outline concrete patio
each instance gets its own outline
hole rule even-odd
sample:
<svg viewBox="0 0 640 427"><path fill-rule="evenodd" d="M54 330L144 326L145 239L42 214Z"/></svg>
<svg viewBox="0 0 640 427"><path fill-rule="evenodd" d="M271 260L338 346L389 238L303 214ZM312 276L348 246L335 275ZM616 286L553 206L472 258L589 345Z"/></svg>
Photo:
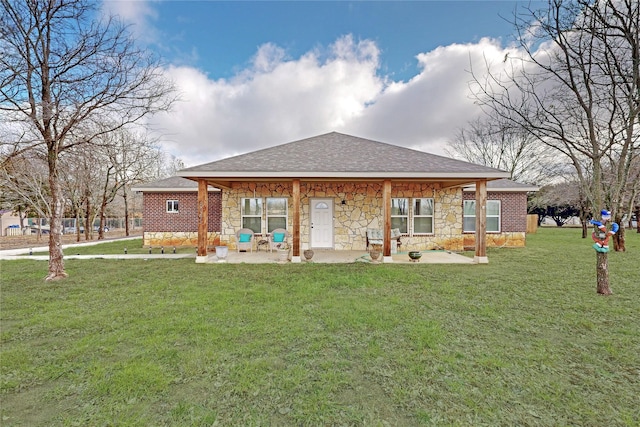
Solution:
<svg viewBox="0 0 640 427"><path fill-rule="evenodd" d="M468 257L448 251L428 251L422 251L422 258L417 262L412 262L406 252L392 254L392 263L399 264L474 264L473 258ZM314 250L314 255L311 261L307 261L302 257L301 263L305 263L309 262L321 264L326 263L352 263L356 262L373 263L369 255L366 251L346 251L324 250ZM230 250L224 262L233 264L244 263L278 263L278 254L275 252L261 251L245 252L238 252ZM210 252L204 260L198 261L204 263L216 263L221 262L215 254ZM377 263L382 263L382 256ZM291 254L288 262L291 263Z"/></svg>

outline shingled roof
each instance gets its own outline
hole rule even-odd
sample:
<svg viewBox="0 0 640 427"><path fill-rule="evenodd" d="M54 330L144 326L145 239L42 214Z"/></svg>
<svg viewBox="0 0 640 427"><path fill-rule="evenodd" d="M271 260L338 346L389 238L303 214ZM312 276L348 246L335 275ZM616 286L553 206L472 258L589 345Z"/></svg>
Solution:
<svg viewBox="0 0 640 427"><path fill-rule="evenodd" d="M143 184L139 184L132 188L133 191L140 192L193 192L198 190L198 182L182 177L174 176L169 178L159 180ZM210 190L214 190L213 188L209 188Z"/></svg>
<svg viewBox="0 0 640 427"><path fill-rule="evenodd" d="M529 192L538 191L539 187L523 183L516 182L509 179L498 179L500 180L488 181L487 186L488 191L497 192ZM463 188L464 191L469 192L475 192L475 183Z"/></svg>
<svg viewBox="0 0 640 427"><path fill-rule="evenodd" d="M193 178L253 177L292 178L488 178L492 179L508 177L508 173L500 170L394 145L353 136L332 132L212 162L184 169L178 172L179 176Z"/></svg>

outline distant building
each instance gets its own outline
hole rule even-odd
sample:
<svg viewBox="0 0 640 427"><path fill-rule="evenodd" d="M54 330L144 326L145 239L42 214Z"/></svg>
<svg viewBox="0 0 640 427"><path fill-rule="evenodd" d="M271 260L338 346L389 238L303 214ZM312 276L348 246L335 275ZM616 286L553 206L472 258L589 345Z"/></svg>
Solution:
<svg viewBox="0 0 640 427"><path fill-rule="evenodd" d="M23 233L20 227L20 218L14 214L12 210L0 210L0 232L2 236L19 235Z"/></svg>

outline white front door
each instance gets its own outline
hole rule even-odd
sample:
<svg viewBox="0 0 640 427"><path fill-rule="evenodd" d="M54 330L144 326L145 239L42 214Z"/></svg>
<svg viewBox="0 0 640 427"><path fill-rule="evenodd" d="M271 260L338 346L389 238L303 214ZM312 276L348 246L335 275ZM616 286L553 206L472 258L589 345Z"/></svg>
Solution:
<svg viewBox="0 0 640 427"><path fill-rule="evenodd" d="M310 199L311 206L310 215L311 225L310 248L333 248L333 199Z"/></svg>

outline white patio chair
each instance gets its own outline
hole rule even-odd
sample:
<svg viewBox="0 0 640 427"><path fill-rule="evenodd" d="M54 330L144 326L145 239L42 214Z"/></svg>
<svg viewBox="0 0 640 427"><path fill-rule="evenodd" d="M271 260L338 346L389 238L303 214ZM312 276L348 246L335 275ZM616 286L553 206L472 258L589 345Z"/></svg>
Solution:
<svg viewBox="0 0 640 427"><path fill-rule="evenodd" d="M242 228L236 232L236 242L237 252L240 252L240 250L248 250L251 252L253 251L254 235L254 231L248 228Z"/></svg>

